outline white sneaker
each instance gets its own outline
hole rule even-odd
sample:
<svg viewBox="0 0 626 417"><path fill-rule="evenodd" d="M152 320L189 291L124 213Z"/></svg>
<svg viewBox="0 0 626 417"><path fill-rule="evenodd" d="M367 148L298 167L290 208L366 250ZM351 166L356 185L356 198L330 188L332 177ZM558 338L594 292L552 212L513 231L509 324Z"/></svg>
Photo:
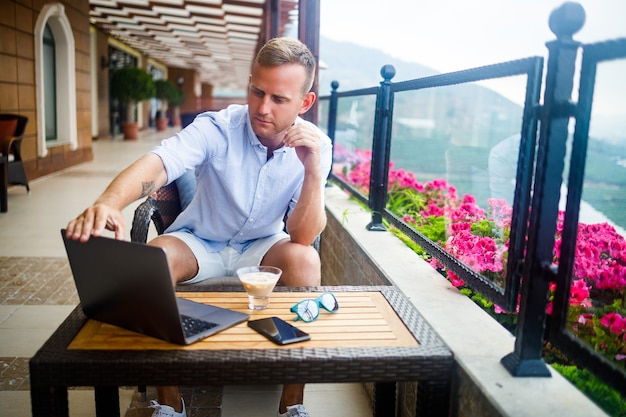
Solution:
<svg viewBox="0 0 626 417"><path fill-rule="evenodd" d="M277 413L277 417L310 417L310 416L303 405L299 404L291 406L287 406L287 412L285 413Z"/></svg>
<svg viewBox="0 0 626 417"><path fill-rule="evenodd" d="M151 417L187 417L185 407L184 401L181 397L182 407L182 412L179 413L175 411L173 407L166 405L160 405L156 400L151 400L150 408L156 408Z"/></svg>

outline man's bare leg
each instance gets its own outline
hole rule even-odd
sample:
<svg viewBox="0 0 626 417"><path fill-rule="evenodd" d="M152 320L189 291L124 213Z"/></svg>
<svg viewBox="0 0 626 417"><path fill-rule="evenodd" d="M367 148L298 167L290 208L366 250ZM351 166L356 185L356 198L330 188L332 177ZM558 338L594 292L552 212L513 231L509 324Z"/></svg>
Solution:
<svg viewBox="0 0 626 417"><path fill-rule="evenodd" d="M171 277L174 285L180 282L193 278L198 272L198 264L194 254L190 248L181 240L173 236L164 235L160 235L148 243L152 246L157 246L165 249L166 255Z"/></svg>
<svg viewBox="0 0 626 417"><path fill-rule="evenodd" d="M279 412L284 414L287 410L287 406L299 404L303 404L304 398L304 384L284 384L282 394L279 406Z"/></svg>
<svg viewBox="0 0 626 417"><path fill-rule="evenodd" d="M278 285L291 286L319 286L321 283L321 262L319 256L315 248L290 242L287 238L274 244L266 254L262 260L261 265L274 266L279 268L283 271Z"/></svg>
<svg viewBox="0 0 626 417"><path fill-rule="evenodd" d="M173 407L175 411L179 413L182 412L182 406L181 395L178 386L156 386L157 394L157 400L159 404L166 405Z"/></svg>

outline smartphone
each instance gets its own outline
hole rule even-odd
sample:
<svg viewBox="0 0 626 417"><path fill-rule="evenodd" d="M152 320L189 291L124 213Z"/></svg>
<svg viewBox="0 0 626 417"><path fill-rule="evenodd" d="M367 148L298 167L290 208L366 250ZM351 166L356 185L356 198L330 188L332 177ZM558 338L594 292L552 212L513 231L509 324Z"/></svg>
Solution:
<svg viewBox="0 0 626 417"><path fill-rule="evenodd" d="M270 317L261 319L248 321L248 326L252 328L273 342L279 345L283 345L303 341L310 340L310 335L294 326L277 317Z"/></svg>

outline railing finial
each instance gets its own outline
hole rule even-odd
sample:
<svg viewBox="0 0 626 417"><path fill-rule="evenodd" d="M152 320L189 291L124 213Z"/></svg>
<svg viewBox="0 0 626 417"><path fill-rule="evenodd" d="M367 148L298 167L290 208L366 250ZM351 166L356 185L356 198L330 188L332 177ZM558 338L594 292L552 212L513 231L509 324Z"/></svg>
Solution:
<svg viewBox="0 0 626 417"><path fill-rule="evenodd" d="M381 68L380 73L383 78L385 81L389 81L396 75L396 71L394 66L390 64L386 64Z"/></svg>
<svg viewBox="0 0 626 417"><path fill-rule="evenodd" d="M549 20L549 26L552 32L556 35L558 39L565 40L571 40L573 35L581 29L585 22L586 14L584 8L579 3L573 2L566 2L551 12Z"/></svg>

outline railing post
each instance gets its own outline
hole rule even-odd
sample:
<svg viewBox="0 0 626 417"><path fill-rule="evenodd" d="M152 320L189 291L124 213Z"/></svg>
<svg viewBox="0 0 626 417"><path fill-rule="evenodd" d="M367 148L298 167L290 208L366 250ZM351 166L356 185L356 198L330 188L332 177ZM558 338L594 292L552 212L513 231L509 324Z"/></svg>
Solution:
<svg viewBox="0 0 626 417"><path fill-rule="evenodd" d="M336 125L338 105L338 97L337 92L339 85L339 81L331 81L331 91L329 101L329 108L327 130L327 134L331 140L332 146L332 160L334 164L334 149L335 141ZM329 179L332 173L332 169L328 177Z"/></svg>
<svg viewBox="0 0 626 417"><path fill-rule="evenodd" d="M367 226L367 230L382 231L387 230L382 222L382 214L386 204L387 196L391 133L393 110L393 94L391 90L391 80L395 75L395 68L391 65L384 65L381 69L380 73L383 78L378 91L375 111L374 134L373 138L369 193L369 207L372 212L372 222Z"/></svg>
<svg viewBox="0 0 626 417"><path fill-rule="evenodd" d="M336 126L338 103L338 97L337 92L339 85L339 81L331 81L331 91L329 101L329 108L327 129L327 133L331 140L333 145L335 141Z"/></svg>
<svg viewBox="0 0 626 417"><path fill-rule="evenodd" d="M524 263L523 279L521 287L521 302L516 332L515 351L503 358L501 362L514 376L551 376L542 358L547 301L550 281L555 279L552 265L561 186L568 133L568 125L574 110L571 101L575 65L579 44L571 37L584 25L585 15L584 9L577 3L567 2L552 12L550 18L550 28L558 39L547 43L549 53L544 98L540 119L541 123L529 231L527 253Z"/></svg>

